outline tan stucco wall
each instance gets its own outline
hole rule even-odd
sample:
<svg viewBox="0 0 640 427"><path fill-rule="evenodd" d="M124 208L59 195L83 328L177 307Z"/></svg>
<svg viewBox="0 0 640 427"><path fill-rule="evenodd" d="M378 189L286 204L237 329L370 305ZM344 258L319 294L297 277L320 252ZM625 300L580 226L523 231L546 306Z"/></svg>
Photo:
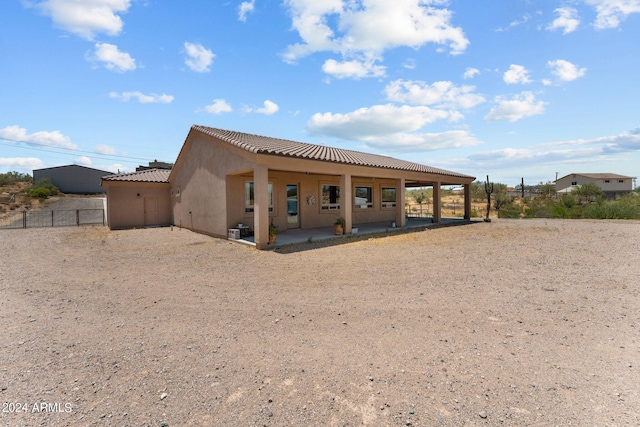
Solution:
<svg viewBox="0 0 640 427"><path fill-rule="evenodd" d="M331 226L342 215L340 210L321 210L321 185L340 185L339 176L292 173L276 171L269 171L269 182L273 184L274 210L270 215L270 220L281 230L287 230L287 202L286 191L287 185L298 185L298 200L300 228L306 229ZM351 186L372 186L374 205L371 209L354 209L353 224L383 221L396 221L396 210L392 208L381 208L381 187L395 187L397 183L393 180L376 180L354 177ZM228 227L241 223L254 227L253 215L245 212L245 201L244 194L245 182L254 180L252 174L246 174L239 176L228 176ZM307 199L310 195L315 198L315 204L308 204ZM401 198L397 194L397 204ZM353 205L353 200L348 201ZM345 203L345 199L340 202Z"/></svg>
<svg viewBox="0 0 640 427"><path fill-rule="evenodd" d="M180 163L176 165L176 172L171 178L171 200L174 224L178 226L220 237L226 237L229 226L227 216L227 186L225 181L227 174L245 170L252 170L253 164L231 150L226 143L222 149L220 142L198 136L186 142L185 147L179 159Z"/></svg>
<svg viewBox="0 0 640 427"><path fill-rule="evenodd" d="M103 186L106 190L107 194L107 221L110 229L117 229L141 227L152 225L171 225L171 205L169 193L169 184L159 183L107 182L103 182ZM145 224L145 219L144 204L145 198L155 198L157 202L157 224Z"/></svg>

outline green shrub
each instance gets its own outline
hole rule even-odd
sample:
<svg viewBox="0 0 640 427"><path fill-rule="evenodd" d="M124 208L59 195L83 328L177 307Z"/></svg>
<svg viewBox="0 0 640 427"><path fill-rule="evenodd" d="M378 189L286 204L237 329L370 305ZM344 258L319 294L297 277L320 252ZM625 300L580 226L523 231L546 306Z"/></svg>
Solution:
<svg viewBox="0 0 640 427"><path fill-rule="evenodd" d="M630 194L622 198L612 201L601 201L603 202L593 204L585 208L582 215L584 218L603 219L640 219L640 201L637 195Z"/></svg>
<svg viewBox="0 0 640 427"><path fill-rule="evenodd" d="M32 187L29 191L29 196L33 198L44 199L49 198L47 197L51 196L51 192L48 188L42 187Z"/></svg>
<svg viewBox="0 0 640 427"><path fill-rule="evenodd" d="M59 193L59 189L53 184L49 178L42 178L35 183L29 188L28 192L29 196L34 198L45 199L52 195L56 195Z"/></svg>
<svg viewBox="0 0 640 427"><path fill-rule="evenodd" d="M0 186L12 185L18 182L28 182L28 183L32 182L32 177L28 174L24 174L19 172L15 172L0 173Z"/></svg>

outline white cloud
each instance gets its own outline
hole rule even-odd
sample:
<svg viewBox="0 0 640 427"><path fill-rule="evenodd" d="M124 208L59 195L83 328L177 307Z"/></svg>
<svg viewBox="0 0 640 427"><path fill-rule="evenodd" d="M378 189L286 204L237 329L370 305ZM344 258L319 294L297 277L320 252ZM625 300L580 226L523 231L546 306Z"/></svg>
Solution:
<svg viewBox="0 0 640 427"><path fill-rule="evenodd" d="M128 53L119 51L118 47L115 45L107 43L95 43L95 50L93 56L89 56L87 59L94 61L99 61L104 63L105 68L113 71L122 72L136 70L135 58L134 60Z"/></svg>
<svg viewBox="0 0 640 427"><path fill-rule="evenodd" d="M510 28L514 28L518 26L522 25L528 22L531 18L532 17L528 14L524 15L523 15L522 19L518 20L515 20L510 23L507 28L500 28L495 31L499 32L503 32L509 30Z"/></svg>
<svg viewBox="0 0 640 427"><path fill-rule="evenodd" d="M16 157L16 158L0 158L0 166L10 168L8 169L14 170L16 169L30 172L34 169L38 169L43 168L44 164L40 159L31 157L25 158Z"/></svg>
<svg viewBox="0 0 640 427"><path fill-rule="evenodd" d="M535 100L535 95L531 92L524 92L509 99L502 97L496 97L497 106L492 108L488 115L483 119L486 121L505 121L514 122L524 118L544 113L546 102Z"/></svg>
<svg viewBox="0 0 640 427"><path fill-rule="evenodd" d="M92 164L92 162L90 158L86 156L80 156L74 160L74 163L86 166L91 166Z"/></svg>
<svg viewBox="0 0 640 427"><path fill-rule="evenodd" d="M115 174L118 173L122 173L133 172L134 168L120 164L115 163L117 164L106 165L100 166L99 169L109 171Z"/></svg>
<svg viewBox="0 0 640 427"><path fill-rule="evenodd" d="M320 113L314 114L308 123L309 130L314 134L364 142L368 147L389 151L421 152L473 146L483 143L466 131L458 130L439 133L423 133L415 132L427 125L441 119L457 120L457 113L434 109L424 106L396 106L391 104L379 105L368 108L362 108L347 114Z"/></svg>
<svg viewBox="0 0 640 427"><path fill-rule="evenodd" d="M279 110L279 106L275 103L269 100L265 100L263 104L263 107L261 108L256 109L255 112L258 113L267 115L271 115L275 113Z"/></svg>
<svg viewBox="0 0 640 427"><path fill-rule="evenodd" d="M418 48L428 43L434 43L438 45L448 45L452 54L459 54L464 52L469 43L461 28L451 25L452 14L448 9L441 7L446 1L402 0L391 2L387 0L363 0L358 2L347 0L284 0L293 22L292 26L298 33L303 42L288 46L283 55L284 60L291 63L305 56L318 52L327 51L342 54L344 64L354 58L371 60L381 57L385 50L403 46Z"/></svg>
<svg viewBox="0 0 640 427"><path fill-rule="evenodd" d="M246 18L247 14L253 12L255 7L255 0L250 0L252 1L243 1L238 8L238 17L239 21L246 22Z"/></svg>
<svg viewBox="0 0 640 427"><path fill-rule="evenodd" d="M184 46L187 57L185 60L185 64L193 71L202 73L210 71L210 67L215 57L214 53L200 44L185 42Z"/></svg>
<svg viewBox="0 0 640 427"><path fill-rule="evenodd" d="M578 18L578 13L577 9L570 7L560 7L553 11L559 15L552 23L548 25L546 29L550 31L559 30L559 29L563 30L563 34L567 34L572 32L576 30L580 24L580 20Z"/></svg>
<svg viewBox="0 0 640 427"><path fill-rule="evenodd" d="M159 95L154 93L147 95L139 91L130 91L126 92L119 94L115 92L111 92L109 95L111 98L120 99L126 103L132 99L137 99L141 104L154 103L161 103L166 104L170 103L174 100L173 96L165 94Z"/></svg>
<svg viewBox="0 0 640 427"><path fill-rule="evenodd" d="M308 122L308 129L315 134L353 140L366 141L379 137L393 135L400 133L417 131L424 126L439 120L449 120L454 121L460 118L459 113L435 109L424 106L398 106L391 104L377 105L367 108L362 108L346 114L335 113L315 113Z"/></svg>
<svg viewBox="0 0 640 427"><path fill-rule="evenodd" d="M415 59L411 58L409 58L403 63L403 67L411 70L416 68L416 64Z"/></svg>
<svg viewBox="0 0 640 427"><path fill-rule="evenodd" d="M623 20L629 15L633 13L640 13L640 0L584 0L585 3L592 6L596 9L597 15L594 25L597 29L617 28Z"/></svg>
<svg viewBox="0 0 640 427"><path fill-rule="evenodd" d="M224 99L214 99L212 104L208 105L204 107L205 111L214 114L219 114L233 111L232 108Z"/></svg>
<svg viewBox="0 0 640 427"><path fill-rule="evenodd" d="M30 145L54 147L74 150L78 148L75 144L71 143L70 138L64 135L59 131L41 131L30 134L27 133L27 130L16 125L12 125L0 130L0 138L15 142L22 142Z"/></svg>
<svg viewBox="0 0 640 427"><path fill-rule="evenodd" d="M114 155L118 154L118 150L114 147L103 144L98 144L97 146L96 144L94 151L100 154L107 155Z"/></svg>
<svg viewBox="0 0 640 427"><path fill-rule="evenodd" d="M503 167L519 168L525 166L549 164L560 162L596 161L601 162L612 159L614 155L622 153L640 152L640 128L616 135L596 138L587 140L582 139L547 143L527 148L507 148L478 153L468 157L471 163L478 167L498 168Z"/></svg>
<svg viewBox="0 0 640 427"><path fill-rule="evenodd" d="M513 64L511 64L509 70L505 72L503 76L503 80L508 84L525 84L533 82L529 77L529 72L524 66Z"/></svg>
<svg viewBox="0 0 640 427"><path fill-rule="evenodd" d="M575 149L575 147L593 145L600 146L603 153L608 153L627 152L640 151L640 128L636 128L632 130L623 132L617 135L601 137L590 139L581 139L540 144L541 147L564 147L568 149Z"/></svg>
<svg viewBox="0 0 640 427"><path fill-rule="evenodd" d="M122 31L123 23L119 15L127 12L130 6L130 0L45 0L35 4L45 15L50 16L56 26L91 41L96 33L103 33L112 36L118 35Z"/></svg>
<svg viewBox="0 0 640 427"><path fill-rule="evenodd" d="M468 67L463 75L464 80L465 79L469 79L473 78L477 75L480 74L480 70L479 70L475 68Z"/></svg>
<svg viewBox="0 0 640 427"><path fill-rule="evenodd" d="M356 60L339 62L333 59L329 59L323 64L322 69L324 72L339 79L346 78L351 78L358 79L368 77L381 77L385 75L386 67L378 65L374 65L374 62L370 60L364 62Z"/></svg>
<svg viewBox="0 0 640 427"><path fill-rule="evenodd" d="M419 152L468 147L479 145L483 143L467 131L463 130L456 130L439 133L399 133L391 135L377 136L370 136L365 139L366 145L370 147L387 151Z"/></svg>
<svg viewBox="0 0 640 427"><path fill-rule="evenodd" d="M559 59L560 60L548 61L547 66L552 70L551 72L561 81L565 82L572 81L584 76L587 70L586 68L579 68L575 65L568 61Z"/></svg>
<svg viewBox="0 0 640 427"><path fill-rule="evenodd" d="M433 105L443 108L458 108L469 109L486 101L483 96L473 93L476 87L467 85L463 86L457 86L449 81L442 81L436 82L431 85L421 81L407 81L400 79L388 84L385 88L386 95L389 100L401 103L407 103L417 105Z"/></svg>

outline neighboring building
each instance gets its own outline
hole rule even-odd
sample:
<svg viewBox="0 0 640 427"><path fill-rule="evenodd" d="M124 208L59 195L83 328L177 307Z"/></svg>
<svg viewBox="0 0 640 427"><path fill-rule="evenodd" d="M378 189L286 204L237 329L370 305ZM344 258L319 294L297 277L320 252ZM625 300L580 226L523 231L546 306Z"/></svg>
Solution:
<svg viewBox="0 0 640 427"><path fill-rule="evenodd" d="M153 162L149 162L148 166L141 165L137 167L136 166L136 171L140 171L152 169L168 169L168 170L172 169L173 165L173 163L162 162L155 160Z"/></svg>
<svg viewBox="0 0 640 427"><path fill-rule="evenodd" d="M168 177L171 170L151 169L144 171L106 176L102 178L102 185L107 193L107 225L112 229L118 229L167 225L171 225L171 204Z"/></svg>
<svg viewBox="0 0 640 427"><path fill-rule="evenodd" d="M90 194L103 193L104 189L101 186L101 177L112 174L112 172L100 170L78 165L67 165L62 166L33 170L33 177L35 182L43 178L49 178L54 185L63 193L72 194Z"/></svg>
<svg viewBox="0 0 640 427"><path fill-rule="evenodd" d="M591 183L595 184L602 189L608 199L614 199L615 197L627 194L633 190L633 181L637 178L609 173L573 173L560 178L556 182L557 194L569 193L575 188L587 183Z"/></svg>
<svg viewBox="0 0 640 427"><path fill-rule="evenodd" d="M405 224L405 188L432 186L434 193L434 222L440 222L440 190L443 185L464 185L465 218L469 219L471 214L470 186L475 177L384 156L194 125L190 130L173 168L165 181L154 181L158 203L158 210L162 209L160 199L170 198L170 207L162 215L175 225L226 239L229 229L240 222L254 229L254 240L259 249L265 248L268 241L268 229L271 222L283 231L294 228L307 229L331 226L339 216L345 219L345 233L350 234L353 225L391 220L401 226ZM136 173L103 178L107 193L109 226L119 228L143 223L140 197L144 199L148 182ZM119 215L113 216L118 212L129 212L130 216ZM136 215L129 207L136 206Z"/></svg>

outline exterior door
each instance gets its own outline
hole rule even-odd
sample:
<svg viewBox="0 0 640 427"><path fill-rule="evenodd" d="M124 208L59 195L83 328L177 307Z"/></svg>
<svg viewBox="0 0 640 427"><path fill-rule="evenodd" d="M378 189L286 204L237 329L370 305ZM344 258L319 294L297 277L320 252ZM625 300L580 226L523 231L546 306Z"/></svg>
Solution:
<svg viewBox="0 0 640 427"><path fill-rule="evenodd" d="M144 225L147 226L154 225L158 225L157 199L158 198L152 197L144 197Z"/></svg>
<svg viewBox="0 0 640 427"><path fill-rule="evenodd" d="M287 187L287 218L288 222L287 227L288 229L300 227L299 212L298 184L288 184Z"/></svg>

